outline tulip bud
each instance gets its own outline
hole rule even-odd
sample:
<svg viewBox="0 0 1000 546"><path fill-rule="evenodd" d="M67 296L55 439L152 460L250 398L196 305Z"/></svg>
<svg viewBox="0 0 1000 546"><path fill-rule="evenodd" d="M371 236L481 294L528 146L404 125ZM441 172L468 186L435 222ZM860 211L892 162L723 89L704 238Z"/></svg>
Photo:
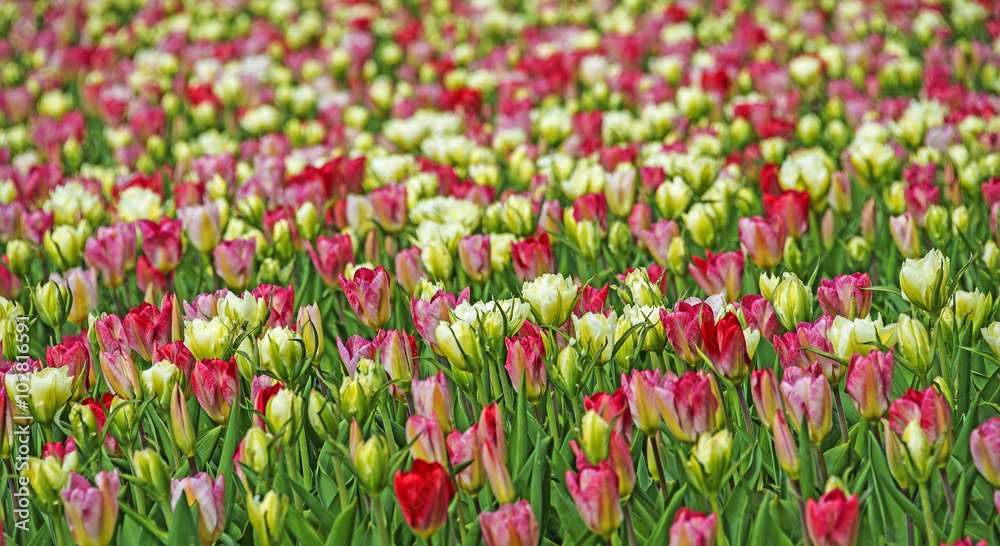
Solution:
<svg viewBox="0 0 1000 546"><path fill-rule="evenodd" d="M973 460L981 475L994 487L1000 488L1000 449L996 449L1000 442L1000 418L993 416L973 431L970 436L970 444Z"/></svg>
<svg viewBox="0 0 1000 546"><path fill-rule="evenodd" d="M611 429L609 425L597 412L591 410L584 415L582 423L582 449L588 460L592 464L597 464L601 461L607 459L608 455Z"/></svg>
<svg viewBox="0 0 1000 546"><path fill-rule="evenodd" d="M271 490L261 499L248 494L246 506L249 519L254 531L254 535L261 546L278 546L283 543L289 502L286 496L279 496L275 491Z"/></svg>
<svg viewBox="0 0 1000 546"><path fill-rule="evenodd" d="M946 210L939 205L931 205L927 210L923 220L932 245L939 247L943 247L947 244L950 233L950 218Z"/></svg>
<svg viewBox="0 0 1000 546"><path fill-rule="evenodd" d="M775 453L782 468L791 480L797 480L799 475L800 467L800 462L798 456L798 448L785 419L784 413L781 410L774 413L770 427L773 433L774 441Z"/></svg>
<svg viewBox="0 0 1000 546"><path fill-rule="evenodd" d="M580 392L581 384L581 376L583 371L579 359L579 353L572 343L561 350L558 355L554 378L567 393L574 397Z"/></svg>
<svg viewBox="0 0 1000 546"><path fill-rule="evenodd" d="M609 229L608 236L608 248L615 254L621 256L627 255L633 244L633 240L630 228L624 222L614 222Z"/></svg>
<svg viewBox="0 0 1000 546"><path fill-rule="evenodd" d="M314 362L319 362L322 358L324 352L325 338L322 319L318 305L314 303L311 305L303 305L299 309L296 325L296 330L303 342L306 356L313 358Z"/></svg>
<svg viewBox="0 0 1000 546"><path fill-rule="evenodd" d="M281 433L286 445L293 445L298 438L299 428L302 423L302 399L289 389L285 388L278 391L267 403L265 410L265 417L271 428L276 434Z"/></svg>
<svg viewBox="0 0 1000 546"><path fill-rule="evenodd" d="M341 412L346 419L357 419L363 422L369 415L371 399L369 395L359 379L356 377L346 377L340 387L339 392L340 408Z"/></svg>
<svg viewBox="0 0 1000 546"><path fill-rule="evenodd" d="M8 265L11 271L15 276L23 278L26 272L33 253L31 246L26 242L20 239L15 239L7 242L6 255L8 261Z"/></svg>
<svg viewBox="0 0 1000 546"><path fill-rule="evenodd" d="M920 376L925 376L931 364L933 354L930 345L928 332L922 323L918 320L912 319L909 315L901 314L897 319L897 330L899 339L897 347L908 365Z"/></svg>
<svg viewBox="0 0 1000 546"><path fill-rule="evenodd" d="M164 411L168 411L170 407L170 398L173 390L173 386L183 380L183 373L181 369L166 359L155 364L148 369L143 371L141 375L144 392L155 399L156 404Z"/></svg>
<svg viewBox="0 0 1000 546"><path fill-rule="evenodd" d="M53 281L49 281L44 284L36 286L33 295L33 300L40 319L48 326L60 330L65 323L73 303L72 295L65 285Z"/></svg>
<svg viewBox="0 0 1000 546"><path fill-rule="evenodd" d="M705 433L700 436L693 448L690 460L684 463L691 483L696 489L707 497L712 498L717 496L722 484L722 480L728 469L730 464L732 444L732 437L728 430L724 429L713 434Z"/></svg>
<svg viewBox="0 0 1000 546"><path fill-rule="evenodd" d="M890 229L895 243L898 249L904 258L910 259L915 258L922 253L922 247L920 242L919 233L913 216L908 212L898 216L894 216L890 217Z"/></svg>
<svg viewBox="0 0 1000 546"><path fill-rule="evenodd" d="M811 312L813 297L809 288L795 274L785 273L780 281L774 289L772 296L770 300L775 308L775 312L783 326L788 330L793 330L798 323L808 320Z"/></svg>
<svg viewBox="0 0 1000 546"><path fill-rule="evenodd" d="M55 416L69 400L73 392L73 379L69 374L69 367L60 368L45 368L32 372L27 376L28 398L25 402L33 418L39 423L47 426L52 424ZM24 394L23 383L15 379L17 375L9 372L6 376L6 389L13 408L13 393ZM10 323L12 318L8 318L3 321Z"/></svg>
<svg viewBox="0 0 1000 546"><path fill-rule="evenodd" d="M384 444L380 437L374 436L358 446L353 455L353 462L359 481L366 491L372 494L378 494L385 488L388 482L388 473L387 469L388 457Z"/></svg>
<svg viewBox="0 0 1000 546"><path fill-rule="evenodd" d="M171 473L158 453L152 449L144 449L132 453L132 465L135 477L156 493L158 500L166 499L170 495L171 479Z"/></svg>
<svg viewBox="0 0 1000 546"><path fill-rule="evenodd" d="M829 195L830 206L833 211L839 214L845 215L850 213L852 208L851 195L852 197L852 189L849 176L844 172L835 172L831 178L831 187Z"/></svg>
<svg viewBox="0 0 1000 546"><path fill-rule="evenodd" d="M885 446L887 460L890 473L898 484L905 489L909 487L911 473L909 459L905 452L905 448L899 436L891 428L887 420L883 420L885 432Z"/></svg>
<svg viewBox="0 0 1000 546"><path fill-rule="evenodd" d="M190 457L194 455L196 442L197 438L189 414L186 401L183 398L179 384L175 384L171 397L170 416L171 436L178 448L185 456Z"/></svg>
<svg viewBox="0 0 1000 546"><path fill-rule="evenodd" d="M934 248L919 260L907 259L900 272L900 287L904 299L931 313L936 313L943 307L947 293L947 287L950 280L950 259Z"/></svg>
<svg viewBox="0 0 1000 546"><path fill-rule="evenodd" d="M100 448L101 444L100 435L101 429L94 411L90 405L85 403L79 403L72 406L69 417L73 438L78 448L86 455L92 454L95 450Z"/></svg>
<svg viewBox="0 0 1000 546"><path fill-rule="evenodd" d="M871 248L868 242L863 237L855 236L848 241L847 246L847 252L852 261L859 264L863 263L870 258Z"/></svg>

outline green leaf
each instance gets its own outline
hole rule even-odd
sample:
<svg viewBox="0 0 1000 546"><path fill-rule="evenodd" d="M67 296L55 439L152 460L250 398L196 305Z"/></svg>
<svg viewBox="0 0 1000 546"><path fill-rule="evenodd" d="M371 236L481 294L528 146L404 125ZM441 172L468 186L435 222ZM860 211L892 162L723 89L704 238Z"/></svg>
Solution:
<svg viewBox="0 0 1000 546"><path fill-rule="evenodd" d="M530 489L530 501L533 511L537 518L540 535L544 536L547 527L550 511L551 487L551 470L548 458L552 445L552 437L538 436Z"/></svg>
<svg viewBox="0 0 1000 546"><path fill-rule="evenodd" d="M763 500L757 512L749 543L752 544L764 544L769 542L768 530L769 498L772 494L765 491Z"/></svg>
<svg viewBox="0 0 1000 546"><path fill-rule="evenodd" d="M331 546L342 544L350 544L354 534L357 508L357 498L355 498L337 517L332 526L326 545Z"/></svg>
<svg viewBox="0 0 1000 546"><path fill-rule="evenodd" d="M146 517L139 514L133 510L125 503L119 503L120 509L124 512L127 517L131 519L137 524L155 537L162 543L166 544L168 539L167 534L162 531L153 521ZM185 503L178 503L178 505L183 504L187 504Z"/></svg>
<svg viewBox="0 0 1000 546"><path fill-rule="evenodd" d="M800 424L798 440L799 444L798 446L800 465L799 483L801 488L803 498L802 502L809 498L813 497L815 489L814 464L814 452L813 447L808 437L808 426L805 414L804 414Z"/></svg>
<svg viewBox="0 0 1000 546"><path fill-rule="evenodd" d="M320 525L319 531L322 533L328 532L330 527L334 520L334 516L324 506L319 499L312 494L300 483L294 480L289 480L288 483L297 493L299 498L303 500L310 510L312 514L318 521Z"/></svg>
<svg viewBox="0 0 1000 546"><path fill-rule="evenodd" d="M316 531L306 520L303 514L293 508L287 511L287 529L297 538L299 543L308 544L320 544L324 542Z"/></svg>
<svg viewBox="0 0 1000 546"><path fill-rule="evenodd" d="M168 535L166 539L166 543L175 546L200 546L200 541L196 518L195 518L197 503L193 506L189 506L188 502L178 502L174 511Z"/></svg>
<svg viewBox="0 0 1000 546"><path fill-rule="evenodd" d="M955 507L954 522L947 543L953 543L963 536L969 507L968 499L976 479L975 468L970 466L963 472L955 500Z"/></svg>
<svg viewBox="0 0 1000 546"><path fill-rule="evenodd" d="M219 466L219 473L225 477L225 510L228 515L231 511L236 499L236 493L239 487L235 470L233 457L242 438L239 425L241 416L240 411L241 404L233 404L227 421L225 438ZM241 395L242 382L237 380L237 400Z"/></svg>
<svg viewBox="0 0 1000 546"><path fill-rule="evenodd" d="M511 433L513 439L511 448L512 458L511 456L514 475L518 475L527 458L528 451L527 418L528 411L527 406L526 393L527 389L522 388L518 394L517 399L514 424Z"/></svg>
<svg viewBox="0 0 1000 546"><path fill-rule="evenodd" d="M687 484L680 487L671 497L670 501L656 525L651 533L647 542L649 544L665 544L669 542L669 529L676 513L680 508L687 490Z"/></svg>
<svg viewBox="0 0 1000 546"><path fill-rule="evenodd" d="M207 464L218 445L219 439L224 428L220 425L215 427L207 432L197 440L196 447L197 460L203 464Z"/></svg>

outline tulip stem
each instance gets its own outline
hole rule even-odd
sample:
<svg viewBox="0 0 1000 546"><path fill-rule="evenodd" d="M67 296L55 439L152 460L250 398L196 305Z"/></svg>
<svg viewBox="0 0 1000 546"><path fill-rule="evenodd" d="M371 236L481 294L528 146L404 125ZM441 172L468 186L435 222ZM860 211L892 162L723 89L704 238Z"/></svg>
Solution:
<svg viewBox="0 0 1000 546"><path fill-rule="evenodd" d="M819 467L820 472L820 476L824 484L825 484L829 477L824 454L818 445L814 445L814 449L816 456L816 460Z"/></svg>
<svg viewBox="0 0 1000 546"><path fill-rule="evenodd" d="M839 388L839 385L833 385L832 392L836 406L843 442L847 445L849 442L849 435L846 420Z"/></svg>
<svg viewBox="0 0 1000 546"><path fill-rule="evenodd" d="M309 472L310 465L309 460L309 452L307 444L306 435L304 434L300 434L298 443L300 451L301 458L302 476L303 484L306 490L311 490L312 486L311 479Z"/></svg>
<svg viewBox="0 0 1000 546"><path fill-rule="evenodd" d="M745 396L741 385L737 385L736 390L740 406L747 430L751 437L755 437L755 433Z"/></svg>
<svg viewBox="0 0 1000 546"><path fill-rule="evenodd" d="M923 509L928 545L931 546L936 546L937 542L935 536L932 509L929 496L927 483L925 483L920 485L919 489L921 501Z"/></svg>
<svg viewBox="0 0 1000 546"><path fill-rule="evenodd" d="M723 521L722 523L723 516L720 509L718 501L718 492L709 496L708 499L711 510L716 515L717 521L716 544L719 546L725 546L725 534L723 528Z"/></svg>
<svg viewBox="0 0 1000 546"><path fill-rule="evenodd" d="M628 540L630 546L637 546L637 542L633 525L631 511L630 502L625 504L624 516L626 525Z"/></svg>
<svg viewBox="0 0 1000 546"><path fill-rule="evenodd" d="M559 438L558 414L557 397L554 391L550 388L548 392L550 400L548 420L551 432L554 438Z"/></svg>
<svg viewBox="0 0 1000 546"><path fill-rule="evenodd" d="M955 511L955 503L951 483L947 471L945 467L940 467L940 474L945 495L949 510L950 516L954 519Z"/></svg>
<svg viewBox="0 0 1000 546"><path fill-rule="evenodd" d="M193 477L197 474L197 467L195 457L192 455L188 456L188 460L190 472L190 476Z"/></svg>
<svg viewBox="0 0 1000 546"><path fill-rule="evenodd" d="M341 466L341 461L336 457L334 457L333 464L335 478L338 488L338 495L340 499L342 510L346 510L350 503L348 498L348 494L344 476Z"/></svg>
<svg viewBox="0 0 1000 546"><path fill-rule="evenodd" d="M804 546L809 546L810 544L806 520L806 516L805 501L803 497L801 486L798 480L789 478L797 495L798 499L797 498L803 536Z"/></svg>
<svg viewBox="0 0 1000 546"><path fill-rule="evenodd" d="M659 489L665 501L667 498L666 484L665 475L663 469L663 462L661 457L659 444L660 442L661 435L658 431L652 439L652 443L657 473Z"/></svg>
<svg viewBox="0 0 1000 546"><path fill-rule="evenodd" d="M486 408L489 405L488 400L488 394L485 388L481 373L475 373L471 375L475 376L474 377L478 393L480 404L482 408Z"/></svg>
<svg viewBox="0 0 1000 546"><path fill-rule="evenodd" d="M371 498L371 506L380 540L381 546L389 546L391 543L386 524L386 517L381 503L379 498Z"/></svg>

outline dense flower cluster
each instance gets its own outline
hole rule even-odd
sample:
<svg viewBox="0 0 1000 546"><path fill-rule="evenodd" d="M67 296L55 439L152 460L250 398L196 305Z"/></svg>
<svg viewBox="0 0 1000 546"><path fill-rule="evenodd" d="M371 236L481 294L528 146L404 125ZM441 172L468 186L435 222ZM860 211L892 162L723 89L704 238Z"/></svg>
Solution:
<svg viewBox="0 0 1000 546"><path fill-rule="evenodd" d="M986 0L704 1L218 0L51 0L0 5L0 456L6 465L0 543L153 544L544 544L974 544L1000 542L1000 326L996 306L1000 267L1000 4Z"/></svg>

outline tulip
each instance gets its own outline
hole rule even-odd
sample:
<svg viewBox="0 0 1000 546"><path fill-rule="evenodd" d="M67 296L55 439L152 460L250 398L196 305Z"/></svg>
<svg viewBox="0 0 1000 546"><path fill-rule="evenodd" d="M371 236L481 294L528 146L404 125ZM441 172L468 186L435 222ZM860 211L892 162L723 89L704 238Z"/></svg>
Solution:
<svg viewBox="0 0 1000 546"><path fill-rule="evenodd" d="M787 330L793 329L795 325L808 319L811 309L813 298L810 290L794 273L786 273L774 289L770 300L774 306L777 317Z"/></svg>
<svg viewBox="0 0 1000 546"><path fill-rule="evenodd" d="M800 466L800 462L798 456L798 448L796 443L787 424L784 413L778 409L774 414L769 426L773 434L775 451L778 461L785 473L793 480L797 480L799 476Z"/></svg>
<svg viewBox="0 0 1000 546"><path fill-rule="evenodd" d="M690 460L684 463L685 469L692 485L700 492L710 499L710 502L714 504L719 492L723 478L729 468L732 449L732 435L728 430L722 429L715 433L705 433L700 435L692 450Z"/></svg>
<svg viewBox="0 0 1000 546"><path fill-rule="evenodd" d="M171 339L172 327L171 323L173 307L170 299L164 298L162 311L158 309L153 305L145 302L130 311L122 320L122 331L126 344L146 362L151 362L156 347L168 344Z"/></svg>
<svg viewBox="0 0 1000 546"><path fill-rule="evenodd" d="M228 361L213 359L206 359L197 363L192 371L191 380L194 393L199 403L208 415L219 424L225 425L236 397L239 388L237 376L235 358Z"/></svg>
<svg viewBox="0 0 1000 546"><path fill-rule="evenodd" d="M254 531L254 535L262 546L276 546L283 543L289 502L287 496L280 496L272 490L267 492L263 499L258 496L248 494L246 506L249 519Z"/></svg>
<svg viewBox="0 0 1000 546"><path fill-rule="evenodd" d="M707 515L687 509L682 507L676 514L670 529L670 546L711 546L715 544L718 527L716 514L712 513Z"/></svg>
<svg viewBox="0 0 1000 546"><path fill-rule="evenodd" d="M560 350L558 355L551 379L569 394L574 397L578 395L581 387L580 380L583 370L580 360L579 351L575 348L573 344L567 344L567 346Z"/></svg>
<svg viewBox="0 0 1000 546"><path fill-rule="evenodd" d="M608 315L593 313L588 313L580 317L572 316L574 328L577 334L577 347L589 358L594 358L599 365L609 362L614 355L615 341L615 335L617 328L617 314L612 310Z"/></svg>
<svg viewBox="0 0 1000 546"><path fill-rule="evenodd" d="M230 336L231 327L222 317L214 317L207 321L201 319L185 322L184 329L184 341L193 356L200 360L205 359L216 359L221 358L226 347L226 341Z"/></svg>
<svg viewBox="0 0 1000 546"><path fill-rule="evenodd" d="M662 220L651 225L649 230L643 229L638 231L639 237L649 251L653 258L661 267L666 266L669 255L672 242L675 238L679 237L679 231L676 222L672 220Z"/></svg>
<svg viewBox="0 0 1000 546"><path fill-rule="evenodd" d="M516 497L513 483L505 461L505 454L497 453L497 448L488 441L482 441L480 448L483 468L489 482L493 495L500 504L508 504L513 502Z"/></svg>
<svg viewBox="0 0 1000 546"><path fill-rule="evenodd" d="M481 445L478 438L478 425L474 423L464 433L453 429L446 439L446 444L452 467L468 463L466 467L455 475L455 481L458 488L469 495L477 495L487 481L481 455Z"/></svg>
<svg viewBox="0 0 1000 546"><path fill-rule="evenodd" d="M770 428L774 416L781 408L781 402L778 384L773 371L769 368L751 371L751 392L754 404L762 423L765 427Z"/></svg>
<svg viewBox="0 0 1000 546"><path fill-rule="evenodd" d="M701 361L702 341L699 315L703 313L712 313L708 307L694 306L687 302L679 302L671 313L662 308L659 313L666 337L676 355L683 361L692 366L696 366Z"/></svg>
<svg viewBox="0 0 1000 546"><path fill-rule="evenodd" d="M739 307L740 314L746 322L746 326L752 330L759 331L761 336L766 339L770 339L781 330L781 325L778 319L773 306L768 299L760 295L746 295L740 300Z"/></svg>
<svg viewBox="0 0 1000 546"><path fill-rule="evenodd" d="M97 306L98 298L97 274L95 270L89 269L74 268L66 271L61 275L54 273L50 278L68 287L71 294L71 304L67 318L71 322L79 326L86 325L89 315L89 309Z"/></svg>
<svg viewBox="0 0 1000 546"><path fill-rule="evenodd" d="M727 313L717 322L706 315L702 315L701 332L706 355L716 372L724 377L734 384L740 384L745 379L750 361L749 355L747 351L747 343L738 317L731 313Z"/></svg>
<svg viewBox="0 0 1000 546"><path fill-rule="evenodd" d="M387 272L380 266L375 269L360 268L354 272L353 279L349 279L343 275L339 275L339 282L355 315L367 326L376 330L380 329L389 320L390 310L391 281Z"/></svg>
<svg viewBox="0 0 1000 546"><path fill-rule="evenodd" d="M73 379L69 374L69 368L44 368L27 374L26 381L21 374L10 372L3 377L8 395L12 397L14 393L27 394L25 405L18 403L18 407L25 407L29 409L33 418L43 425L50 425L58 411L68 402L74 391ZM27 384L27 392L25 392L23 384Z"/></svg>
<svg viewBox="0 0 1000 546"><path fill-rule="evenodd" d="M522 388L526 388L526 397L529 402L534 404L539 402L547 389L547 370L544 359L545 351L541 336L528 336L530 337L506 338L507 359L505 364L505 368L509 375L515 392L519 393Z"/></svg>
<svg viewBox="0 0 1000 546"><path fill-rule="evenodd" d="M65 444L57 443L49 443L45 445L41 459L33 457L28 458L26 464L22 460L22 472L21 479L26 480L30 486L35 499L41 504L44 510L50 513L57 513L61 496L60 492L68 483L72 474L77 470L78 460L78 454L73 439L68 439Z"/></svg>
<svg viewBox="0 0 1000 546"><path fill-rule="evenodd" d="M784 220L780 216L775 218L773 223L761 217L746 217L740 218L738 224L740 240L746 252L754 264L760 268L769 271L776 267L781 262L784 250L785 234Z"/></svg>
<svg viewBox="0 0 1000 546"><path fill-rule="evenodd" d="M623 373L621 379L622 389L628 398L630 413L636 425L649 437L654 436L659 429L661 420L659 408L657 402L656 389L661 383L661 373L658 369L654 371L646 370L634 370L631 377Z"/></svg>
<svg viewBox="0 0 1000 546"><path fill-rule="evenodd" d="M929 368L933 357L931 352L929 336L927 330L919 320L911 319L907 314L902 314L897 317L897 325L896 329L899 339L896 347L908 365L920 376L924 376Z"/></svg>
<svg viewBox="0 0 1000 546"><path fill-rule="evenodd" d="M724 418L714 384L708 373L688 371L678 378L669 373L664 379L662 385L655 388L658 406L664 421L673 436L683 442L693 444L703 433L713 433L721 428Z"/></svg>
<svg viewBox="0 0 1000 546"><path fill-rule="evenodd" d="M904 258L911 259L918 257L922 251L918 230L914 219L911 214L908 212L898 216L892 216L889 220L891 234L898 249Z"/></svg>
<svg viewBox="0 0 1000 546"><path fill-rule="evenodd" d="M131 223L122 223L107 227L100 227L93 236L87 239L84 252L85 261L91 269L98 271L101 275L105 286L112 290L117 289L122 283L126 274L134 269L136 265L136 251L137 247L136 226Z"/></svg>
<svg viewBox="0 0 1000 546"><path fill-rule="evenodd" d="M247 467L258 477L262 476L271 463L271 456L270 447L272 443L272 436L261 428L253 425L247 432L238 446L233 458L237 475L246 487L247 481L241 465Z"/></svg>
<svg viewBox="0 0 1000 546"><path fill-rule="evenodd" d="M870 312L872 297L871 291L866 290L871 287L871 282L867 273L857 273L849 275L841 275L832 280L822 279L820 288L816 292L823 313L834 317L842 316L850 320L857 318L866 318Z"/></svg>
<svg viewBox="0 0 1000 546"><path fill-rule="evenodd" d="M775 225L774 221L779 218L787 229L789 236L797 240L807 233L809 228L810 197L807 191L786 190L779 195L766 194L762 195L762 205L766 217L771 220L771 226ZM780 244L784 242L782 238L770 244Z"/></svg>
<svg viewBox="0 0 1000 546"><path fill-rule="evenodd" d="M32 294L32 299L41 321L56 330L61 331L63 325L67 319L72 307L72 294L66 286L54 281L49 281L44 284L37 285Z"/></svg>
<svg viewBox="0 0 1000 546"><path fill-rule="evenodd" d="M479 337L474 329L467 322L457 321L453 323L440 322L434 332L441 352L455 368L468 373L478 373L482 368L484 361L484 356Z"/></svg>
<svg viewBox="0 0 1000 546"><path fill-rule="evenodd" d="M706 258L692 257L692 263L688 266L692 277L707 295L723 293L728 301L738 300L742 291L742 281L744 266L744 259L741 252L728 252L716 254L706 250Z"/></svg>
<svg viewBox="0 0 1000 546"><path fill-rule="evenodd" d="M641 338L641 349L646 352L661 353L666 343L665 329L659 317L662 307L650 305L625 305L622 317L614 333L625 332L637 326L639 327L632 333ZM623 344L622 350L629 352L625 354L631 354L632 348L626 349Z"/></svg>
<svg viewBox="0 0 1000 546"><path fill-rule="evenodd" d="M87 230L86 221L82 221L76 228L66 225L57 226L44 234L43 245L47 255L61 272L79 265L82 248L87 238Z"/></svg>
<svg viewBox="0 0 1000 546"><path fill-rule="evenodd" d="M227 215L229 211L222 211L216 202L211 202L207 204L187 207L178 209L177 214L192 245L197 251L204 255L210 254L222 239L222 218Z"/></svg>
<svg viewBox="0 0 1000 546"><path fill-rule="evenodd" d="M832 396L829 382L823 376L821 368L815 364L808 369L798 368L790 368L786 369L781 385L781 390L786 408L794 419L793 425L797 430L805 415L810 440L814 445L819 445L829 432L832 425Z"/></svg>
<svg viewBox="0 0 1000 546"><path fill-rule="evenodd" d="M515 241L510 244L510 254L516 276L520 282L533 281L539 277L553 272L553 256L548 233L543 233L535 237L529 237L519 241Z"/></svg>
<svg viewBox="0 0 1000 546"><path fill-rule="evenodd" d="M103 471L95 476L96 487L92 487L84 477L74 472L70 476L67 485L61 492L66 519L74 542L81 546L103 546L110 543L116 526L119 504L117 496L120 488L118 473L116 469L110 473Z"/></svg>
<svg viewBox="0 0 1000 546"><path fill-rule="evenodd" d="M994 416L972 431L970 438L971 450L974 462L981 475L996 488L1000 488L1000 417Z"/></svg>
<svg viewBox="0 0 1000 546"><path fill-rule="evenodd" d="M194 428L188 412L187 404L183 397L179 384L175 384L171 397L170 422L171 436L180 451L185 455L189 457L193 457L197 437L196 437Z"/></svg>
<svg viewBox="0 0 1000 546"><path fill-rule="evenodd" d="M443 431L450 433L453 427L451 397L443 371L422 381L418 377L413 377L410 391L413 397L414 413L426 417L437 419Z"/></svg>
<svg viewBox="0 0 1000 546"><path fill-rule="evenodd" d="M832 348L832 352L844 361L849 361L854 354L866 355L875 349L875 342L888 347L895 345L897 337L895 324L884 326L879 315L875 320L858 318L852 321L842 317L836 317L828 327L826 334Z"/></svg>
<svg viewBox="0 0 1000 546"><path fill-rule="evenodd" d="M142 383L144 392L155 399L157 405L164 411L169 410L170 398L174 385L181 382L184 378L181 369L171 362L164 360L158 362L148 369L141 372Z"/></svg>
<svg viewBox="0 0 1000 546"><path fill-rule="evenodd" d="M194 476L173 480L171 488L171 509L175 511L178 503L183 496L188 505L198 504L198 527L199 537L203 546L211 545L219 539L225 527L225 481L224 476L220 474L214 482L207 473L201 472Z"/></svg>
<svg viewBox="0 0 1000 546"><path fill-rule="evenodd" d="M992 294L988 292L984 295L978 288L971 292L959 290L955 293L941 313L941 319L942 333L946 339L951 339L954 333L964 334L968 331L971 336L979 333L987 318L993 311L993 301Z"/></svg>
<svg viewBox="0 0 1000 546"><path fill-rule="evenodd" d="M303 360L305 345L298 333L286 327L268 329L258 343L260 368L280 380L288 382L293 381L299 371Z"/></svg>
<svg viewBox="0 0 1000 546"><path fill-rule="evenodd" d="M633 424L628 401L624 389L619 389L612 394L598 392L591 396L584 395L584 410L588 412L592 410L596 412L605 423L612 423L612 431L631 443L633 434Z"/></svg>
<svg viewBox="0 0 1000 546"><path fill-rule="evenodd" d="M852 546L856 543L858 528L860 520L859 505L857 495L847 496L841 489L835 488L825 494L817 501L811 498L807 499L805 515L806 519L806 528L812 543L817 545L844 546Z"/></svg>
<svg viewBox="0 0 1000 546"><path fill-rule="evenodd" d="M527 501L523 500L516 503L503 505L494 512L482 512L479 516L480 525L485 543L489 546L533 546L538 543L539 528L531 504Z"/></svg>
<svg viewBox="0 0 1000 546"><path fill-rule="evenodd" d="M601 461L598 465L581 469L578 474L567 469L566 474L567 487L581 517L588 529L606 540L617 530L623 518L618 493L618 478L608 461Z"/></svg>
<svg viewBox="0 0 1000 546"><path fill-rule="evenodd" d="M503 427L502 414L498 414L498 408L495 402L482 410L478 424L477 431L479 435L478 441L482 443L488 443L495 448L497 455L506 461L506 438Z"/></svg>
<svg viewBox="0 0 1000 546"><path fill-rule="evenodd" d="M459 303L454 309L452 313L455 319L468 323L475 331L485 333L485 338L491 348L498 348L500 344L506 337L518 334L530 315L530 305L517 298L511 298L506 300L480 301L471 306L467 303Z"/></svg>
<svg viewBox="0 0 1000 546"><path fill-rule="evenodd" d="M522 292L522 298L528 302L531 308L537 324L545 326L560 326L565 323L576 304L576 299L579 288L572 280L559 274L545 274L532 281L523 283Z"/></svg>
<svg viewBox="0 0 1000 546"><path fill-rule="evenodd" d="M96 371L92 361L89 345L86 340L74 340L67 337L62 343L46 348L46 359L47 367L54 368L67 368L75 386L73 396L77 400L83 397L83 394L89 392L97 380Z"/></svg>
<svg viewBox="0 0 1000 546"><path fill-rule="evenodd" d="M471 235L460 240L458 247L460 262L464 271L472 281L481 284L485 283L490 276L492 269L490 239L488 235Z"/></svg>
<svg viewBox="0 0 1000 546"><path fill-rule="evenodd" d="M901 438L908 451L908 467L911 471L911 477L920 483L925 482L934 466L944 467L949 458L953 447L949 406L943 396L932 387L922 391L908 390L905 394L890 405L888 413L888 423L894 433Z"/></svg>
<svg viewBox="0 0 1000 546"><path fill-rule="evenodd" d="M432 278L442 281L447 281L451 279L453 268L453 262L451 250L439 241L431 241L424 244L421 250L421 261L426 271L430 274Z"/></svg>
<svg viewBox="0 0 1000 546"><path fill-rule="evenodd" d="M282 387L276 389L266 402L264 413L267 422L272 430L281 434L286 446L293 445L298 438L300 427L303 421L303 400L291 390ZM278 388L280 385L273 386Z"/></svg>
<svg viewBox="0 0 1000 546"><path fill-rule="evenodd" d="M171 274L179 264L183 255L182 226L181 221L164 218L157 223L149 220L138 220L136 224L142 235L142 242L141 247L145 255L156 269L165 274Z"/></svg>
<svg viewBox="0 0 1000 546"><path fill-rule="evenodd" d="M321 314L317 303L310 305L304 305L300 306L297 317L295 329L303 341L305 354L316 362L320 361L324 353L325 339Z"/></svg>
<svg viewBox="0 0 1000 546"><path fill-rule="evenodd" d="M415 328L420 336L429 344L434 352L442 354L436 338L436 329L440 322L449 323L453 321L451 314L452 310L461 303L468 300L468 291L463 291L458 298L442 290L437 290L426 300L417 297L411 300L410 308Z"/></svg>
<svg viewBox="0 0 1000 546"><path fill-rule="evenodd" d="M385 186L372 190L368 197L371 203L373 220L384 230L390 233L398 233L405 225L407 217L407 188L405 184Z"/></svg>
<svg viewBox="0 0 1000 546"><path fill-rule="evenodd" d="M333 287L336 283L339 275L343 274L347 264L354 262L354 248L350 236L345 234L335 234L331 237L320 236L316 240L314 249L312 244L308 244L307 248L316 270L327 285ZM397 265L397 275L400 269Z"/></svg>
<svg viewBox="0 0 1000 546"><path fill-rule="evenodd" d="M890 400L893 374L893 352L885 353L878 351L873 351L868 356L854 355L851 360L847 375L846 391L854 403L861 417L874 424L880 420L888 409Z"/></svg>
<svg viewBox="0 0 1000 546"><path fill-rule="evenodd" d="M414 415L408 419L405 427L406 431L407 442L412 444L410 449L412 458L430 462L447 463L447 456L445 438L441 426L435 418L429 418L418 415Z"/></svg>
<svg viewBox="0 0 1000 546"><path fill-rule="evenodd" d="M900 272L900 287L904 300L908 301L930 313L938 313L944 305L946 300L950 268L950 259L944 256L937 249L933 249L919 260L907 259L904 263Z"/></svg>
<svg viewBox="0 0 1000 546"><path fill-rule="evenodd" d="M132 453L132 463L136 478L137 478L162 499L166 499L170 492L170 480L171 472L159 454L154 449L144 449Z"/></svg>
<svg viewBox="0 0 1000 546"><path fill-rule="evenodd" d="M444 525L448 517L448 508L455 493L445 468L436 462L429 463L419 459L414 460L411 472L397 471L394 480L394 488L400 509L407 523L414 532L425 539L429 539L439 529Z"/></svg>
<svg viewBox="0 0 1000 546"><path fill-rule="evenodd" d="M239 292L245 290L249 284L254 267L254 262L256 243L252 239L245 238L228 241L223 241L214 247L213 255L215 264L215 271L229 289Z"/></svg>
<svg viewBox="0 0 1000 546"><path fill-rule="evenodd" d="M427 273L423 270L422 263L420 258L421 252L420 248L414 246L403 250L397 253L395 259L395 268L396 280L404 289L408 293L412 294L419 281L428 278ZM327 283L332 286L332 280Z"/></svg>
<svg viewBox="0 0 1000 546"><path fill-rule="evenodd" d="M388 456L383 440L378 436L374 436L355 448L352 459L359 481L366 491L372 494L378 494L386 487L388 480L387 466Z"/></svg>

